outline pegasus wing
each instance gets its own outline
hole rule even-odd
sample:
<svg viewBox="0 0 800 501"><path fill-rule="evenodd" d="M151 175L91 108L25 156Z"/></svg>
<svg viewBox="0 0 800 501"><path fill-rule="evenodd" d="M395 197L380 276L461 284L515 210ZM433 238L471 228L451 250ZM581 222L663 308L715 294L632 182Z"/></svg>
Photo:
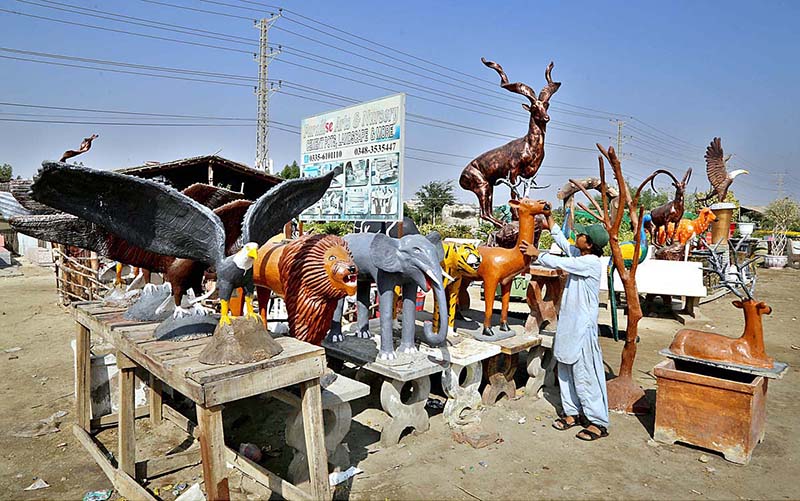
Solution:
<svg viewBox="0 0 800 501"><path fill-rule="evenodd" d="M705 155L707 175L712 187L718 192L723 188L728 179L728 175L725 164L723 151L720 138L715 137L707 148Z"/></svg>
<svg viewBox="0 0 800 501"><path fill-rule="evenodd" d="M178 192L157 182L112 172L102 171L55 162L44 162L31 187L31 196L37 201L101 226L113 234L145 250L163 255L198 260L214 267L224 259L225 241L224 227L219 219L210 209Z"/></svg>
<svg viewBox="0 0 800 501"><path fill-rule="evenodd" d="M335 174L333 170L323 176L302 178L284 181L272 188L253 203L245 215L242 225L242 241L262 244L281 230L286 223L297 217L306 209L321 199L329 187Z"/></svg>

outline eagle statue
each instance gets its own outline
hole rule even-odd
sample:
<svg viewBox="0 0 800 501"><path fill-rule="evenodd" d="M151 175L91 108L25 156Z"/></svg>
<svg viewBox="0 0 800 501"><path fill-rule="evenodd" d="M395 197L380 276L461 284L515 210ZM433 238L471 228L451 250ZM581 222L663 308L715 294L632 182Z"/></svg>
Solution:
<svg viewBox="0 0 800 501"><path fill-rule="evenodd" d="M265 242L282 228L284 224L318 201L329 187L334 173L318 177L289 180L276 185L249 206L241 221L241 235L236 245L238 250L226 256L226 228L219 216L207 207L180 192L157 182L117 173L45 161L30 188L31 197L41 203L98 225L128 242L149 252L199 262L216 269L218 290L221 306L220 325L231 323L228 304L234 288L245 288L246 317L258 319L252 305L254 288L252 267L260 244Z"/></svg>
<svg viewBox="0 0 800 501"><path fill-rule="evenodd" d="M725 158L721 144L721 138L715 137L707 148L705 155L707 176L711 185L709 193L702 201L704 202L716 195L719 202L724 202L729 188L735 178L741 174L749 174L748 170L739 169L728 172L726 164L730 157L730 155Z"/></svg>

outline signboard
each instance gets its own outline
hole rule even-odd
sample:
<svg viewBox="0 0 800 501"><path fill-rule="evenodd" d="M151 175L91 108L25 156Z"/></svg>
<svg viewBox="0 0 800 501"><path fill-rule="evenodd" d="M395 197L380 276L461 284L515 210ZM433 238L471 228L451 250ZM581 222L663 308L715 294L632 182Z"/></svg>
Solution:
<svg viewBox="0 0 800 501"><path fill-rule="evenodd" d="M336 171L336 175L329 189L319 202L302 213L301 221L335 221L339 220L368 221L401 221L403 217L402 191L404 144L405 94L399 94L304 119L301 124L301 177L323 175L332 170Z"/></svg>

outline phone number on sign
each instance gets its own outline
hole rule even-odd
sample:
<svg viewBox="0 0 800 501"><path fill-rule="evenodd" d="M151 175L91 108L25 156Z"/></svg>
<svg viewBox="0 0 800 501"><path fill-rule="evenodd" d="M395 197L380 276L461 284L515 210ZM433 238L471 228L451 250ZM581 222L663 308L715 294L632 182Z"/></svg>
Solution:
<svg viewBox="0 0 800 501"><path fill-rule="evenodd" d="M397 144L395 141L395 143L377 144L354 148L354 154L357 155L371 154L378 153L395 151Z"/></svg>

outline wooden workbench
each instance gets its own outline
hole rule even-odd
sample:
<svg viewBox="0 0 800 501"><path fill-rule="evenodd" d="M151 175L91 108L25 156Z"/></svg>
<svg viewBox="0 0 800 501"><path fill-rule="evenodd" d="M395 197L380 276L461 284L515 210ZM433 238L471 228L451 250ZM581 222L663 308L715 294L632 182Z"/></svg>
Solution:
<svg viewBox="0 0 800 501"><path fill-rule="evenodd" d="M159 341L152 336L157 324L132 322L122 319L123 309L104 306L99 302L86 302L75 305L74 316L77 323L77 423L74 433L98 463L122 496L131 499L154 499L136 480L135 463L134 402L133 393L134 369L141 367L151 375L153 393L150 402L151 420L169 419L185 429L194 427L188 421L163 403L160 395L161 383L166 384L195 402L197 414L197 435L199 439L205 488L209 500L229 499L227 463L231 463L246 474L286 499L330 499L331 493L328 481L327 460L324 441L320 378L325 368L325 354L322 348L289 337L276 339L284 347L281 353L270 359L249 364L214 366L201 364L196 358L210 341L209 337L185 342ZM300 396L310 481L310 492L306 492L241 456L225 445L222 422L223 405L228 402L282 389L296 384L300 384ZM90 346L93 334L116 347L119 372L119 442L116 467L103 455L90 434Z"/></svg>

